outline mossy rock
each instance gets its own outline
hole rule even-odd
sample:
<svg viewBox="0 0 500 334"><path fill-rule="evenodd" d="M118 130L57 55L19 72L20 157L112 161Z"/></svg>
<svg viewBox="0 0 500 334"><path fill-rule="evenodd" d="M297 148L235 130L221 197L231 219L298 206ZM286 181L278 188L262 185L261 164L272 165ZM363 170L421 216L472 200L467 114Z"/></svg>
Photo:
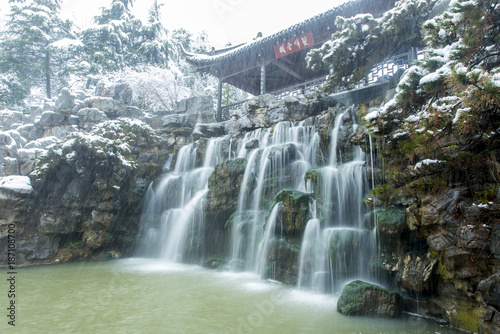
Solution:
<svg viewBox="0 0 500 334"><path fill-rule="evenodd" d="M302 235L308 220L311 218L309 208L310 195L296 190L288 189L284 189L278 193L275 198L275 203L282 202L283 204L283 210L281 211L284 234L291 237L296 237Z"/></svg>
<svg viewBox="0 0 500 334"><path fill-rule="evenodd" d="M399 293L384 288L376 285L357 280L350 283L345 286L337 303L337 311L342 314L354 316L365 316L376 317L393 318L397 317L401 314L400 299Z"/></svg>
<svg viewBox="0 0 500 334"><path fill-rule="evenodd" d="M377 218L378 224L378 229L381 234L388 237L398 237L403 230L405 223L405 212L401 210L395 209L380 209L375 212Z"/></svg>

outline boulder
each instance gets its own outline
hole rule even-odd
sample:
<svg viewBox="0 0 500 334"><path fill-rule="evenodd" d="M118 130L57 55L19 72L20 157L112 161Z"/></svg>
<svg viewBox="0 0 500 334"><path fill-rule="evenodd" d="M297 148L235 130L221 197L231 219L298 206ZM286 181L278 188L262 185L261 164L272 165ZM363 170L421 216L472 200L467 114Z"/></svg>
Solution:
<svg viewBox="0 0 500 334"><path fill-rule="evenodd" d="M116 100L110 97L94 96L96 97L91 97L86 99L83 104L83 107L90 108L95 108L100 110L105 113L108 118L113 119L125 115L126 109L125 103L122 101Z"/></svg>
<svg viewBox="0 0 500 334"><path fill-rule="evenodd" d="M429 257L421 257L413 255L407 254L405 258L401 258L399 265L400 270L397 278L399 285L413 291L419 292L424 291L431 291L432 275L438 261Z"/></svg>
<svg viewBox="0 0 500 334"><path fill-rule="evenodd" d="M84 108L80 110L79 110L77 114L79 118L79 123L81 128L86 130L88 131L95 125L102 122L109 120L105 113L102 111L96 108Z"/></svg>
<svg viewBox="0 0 500 334"><path fill-rule="evenodd" d="M0 113L0 129L7 130L11 129L11 126L15 124L22 124L23 118L23 113L18 111L8 110L1 110Z"/></svg>
<svg viewBox="0 0 500 334"><path fill-rule="evenodd" d="M391 291L379 286L361 281L357 280L350 283L345 286L337 303L337 311L343 314L348 315L393 318L397 317L401 314L400 297L397 292Z"/></svg>
<svg viewBox="0 0 500 334"><path fill-rule="evenodd" d="M4 157L3 160L3 173L0 172L0 175L18 175L19 173L19 164L17 159L16 158Z"/></svg>
<svg viewBox="0 0 500 334"><path fill-rule="evenodd" d="M497 272L486 279L481 281L478 285L477 288L478 291L481 292L483 299L486 303L486 304L490 305L494 307L498 310L500 310L500 272Z"/></svg>
<svg viewBox="0 0 500 334"><path fill-rule="evenodd" d="M21 175L28 175L35 169L36 159L46 150L42 149L33 148L31 149L23 149L18 150L19 171Z"/></svg>
<svg viewBox="0 0 500 334"><path fill-rule="evenodd" d="M310 195L296 190L288 189L284 189L277 194L275 198L275 202L283 202L283 209L281 210L283 229L284 234L291 237L301 237L305 228L307 221L311 218L309 208Z"/></svg>
<svg viewBox="0 0 500 334"><path fill-rule="evenodd" d="M83 233L83 240L86 246L91 249L94 250L102 247L106 244L107 238L106 240L107 235L106 231L100 231L88 230Z"/></svg>
<svg viewBox="0 0 500 334"><path fill-rule="evenodd" d="M46 149L50 147L50 146L59 142L57 138L53 136L48 136L50 137L46 137L35 140L28 143L23 147L26 149L32 149L36 148L41 149Z"/></svg>
<svg viewBox="0 0 500 334"><path fill-rule="evenodd" d="M102 97L108 97L118 101L120 101L127 105L131 104L133 96L133 91L129 84L121 82L115 83L108 83L101 81L96 85L95 96Z"/></svg>
<svg viewBox="0 0 500 334"><path fill-rule="evenodd" d="M35 124L35 126L42 129L46 129L60 125L64 122L65 118L65 116L61 114L57 113L53 111L47 111L43 112L39 120Z"/></svg>
<svg viewBox="0 0 500 334"><path fill-rule="evenodd" d="M26 176L14 175L4 177L0 177L0 197L5 197L5 195L24 196L32 193L33 191L30 178Z"/></svg>
<svg viewBox="0 0 500 334"><path fill-rule="evenodd" d="M72 94L69 89L65 87L65 88L62 89L60 94L57 98L54 106L56 111L63 114L70 114L75 106L75 95Z"/></svg>
<svg viewBox="0 0 500 334"><path fill-rule="evenodd" d="M178 102L175 109L174 108L174 113L178 114L195 115L202 115L202 118L208 118L205 122L212 120L215 113L214 107L213 100L211 96L195 96L190 98L184 99Z"/></svg>
<svg viewBox="0 0 500 334"><path fill-rule="evenodd" d="M44 133L44 130L35 126L34 124L26 124L20 126L16 129L23 138L24 138L29 142L43 137Z"/></svg>

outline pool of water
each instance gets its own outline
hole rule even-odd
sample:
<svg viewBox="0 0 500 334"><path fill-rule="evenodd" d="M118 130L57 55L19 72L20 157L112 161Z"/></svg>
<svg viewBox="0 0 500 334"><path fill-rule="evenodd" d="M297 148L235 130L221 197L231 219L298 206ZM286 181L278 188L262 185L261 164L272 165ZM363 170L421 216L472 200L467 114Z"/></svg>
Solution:
<svg viewBox="0 0 500 334"><path fill-rule="evenodd" d="M252 274L211 271L197 266L170 264L148 259L131 259L94 263L80 263L24 268L18 269L16 277L16 327L12 328L7 317L9 301L8 297L7 272L2 270L2 305L3 313L0 333L215 333L364 333L415 333L448 334L457 332L422 319L411 317L395 320L349 317L336 313L336 297L299 291L284 285L262 280Z"/></svg>

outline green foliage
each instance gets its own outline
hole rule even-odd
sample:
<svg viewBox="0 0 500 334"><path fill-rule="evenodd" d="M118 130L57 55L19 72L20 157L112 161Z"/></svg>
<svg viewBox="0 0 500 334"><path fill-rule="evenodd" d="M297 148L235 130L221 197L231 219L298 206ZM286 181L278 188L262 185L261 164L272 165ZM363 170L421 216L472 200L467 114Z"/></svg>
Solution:
<svg viewBox="0 0 500 334"><path fill-rule="evenodd" d="M66 244L65 244L63 248L76 249L81 249L85 246L84 245L83 241L73 241Z"/></svg>
<svg viewBox="0 0 500 334"><path fill-rule="evenodd" d="M497 185L490 184L484 186L478 191L476 193L476 200L481 204L487 204L496 200L498 196L498 189L499 189Z"/></svg>
<svg viewBox="0 0 500 334"><path fill-rule="evenodd" d="M363 79L369 72L373 66L379 63L384 59L396 54L410 47L419 47L424 43L419 28L426 18L435 1L409 0L396 1L395 7L387 12L380 18L375 18L370 14L361 14L351 18L337 17L335 23L337 30L332 36L332 40L323 44L321 48L311 50L307 57L308 66L313 69L327 67L332 71L327 88L342 87L350 87Z"/></svg>
<svg viewBox="0 0 500 334"><path fill-rule="evenodd" d="M369 118L366 122L376 135L383 136L386 143L386 163L395 168L395 173L391 173L387 180L396 188L407 183L406 190L437 193L448 184L449 178L458 172L468 175L476 170L485 169L494 157L490 151L500 145L500 62L498 56L500 52L500 17L497 0L453 1L445 12L428 20L422 25L427 49L424 56L406 71L399 83L394 98L381 107L376 117ZM417 168L408 167L426 159L439 160L441 164ZM462 177L462 182L469 186L470 181Z"/></svg>
<svg viewBox="0 0 500 334"><path fill-rule="evenodd" d="M365 199L365 203L369 204L373 204L374 203L372 198L376 198L378 202L382 204L383 206L387 206L390 202L393 196L394 192L394 190L392 186L388 183L384 183L384 184L375 185L375 187L370 191L369 198Z"/></svg>
<svg viewBox="0 0 500 334"><path fill-rule="evenodd" d="M13 73L24 91L28 91L33 87L44 87L47 97L51 98L53 79L64 80L61 70L65 65L57 62L58 51L49 46L60 40L73 37L72 24L68 21L63 21L59 16L59 1L36 0L27 2L10 2L10 9L5 30L1 32L0 47L0 73Z"/></svg>

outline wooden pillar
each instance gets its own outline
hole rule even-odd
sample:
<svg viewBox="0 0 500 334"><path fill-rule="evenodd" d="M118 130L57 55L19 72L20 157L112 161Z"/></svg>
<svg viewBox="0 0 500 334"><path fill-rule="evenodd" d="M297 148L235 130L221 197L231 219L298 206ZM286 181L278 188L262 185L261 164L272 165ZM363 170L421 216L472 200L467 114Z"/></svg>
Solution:
<svg viewBox="0 0 500 334"><path fill-rule="evenodd" d="M217 112L217 122L221 122L222 120L222 83L223 83L222 79L219 78L218 83L218 93Z"/></svg>
<svg viewBox="0 0 500 334"><path fill-rule="evenodd" d="M261 66L261 72L260 89L260 93L261 95L266 94L266 70L265 61L263 58Z"/></svg>

